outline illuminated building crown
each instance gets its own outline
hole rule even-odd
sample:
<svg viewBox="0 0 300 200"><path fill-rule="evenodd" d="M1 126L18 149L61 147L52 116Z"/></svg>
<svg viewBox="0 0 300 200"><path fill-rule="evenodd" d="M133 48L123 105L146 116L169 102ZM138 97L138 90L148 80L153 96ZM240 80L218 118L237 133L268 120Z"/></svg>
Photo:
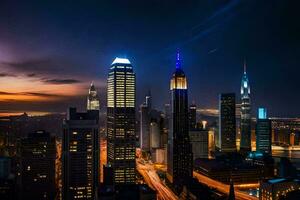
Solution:
<svg viewBox="0 0 300 200"><path fill-rule="evenodd" d="M187 89L187 80L184 72L181 68L181 63L179 51L177 51L176 62L176 68L175 72L174 72L171 80L170 87L171 90L176 89Z"/></svg>

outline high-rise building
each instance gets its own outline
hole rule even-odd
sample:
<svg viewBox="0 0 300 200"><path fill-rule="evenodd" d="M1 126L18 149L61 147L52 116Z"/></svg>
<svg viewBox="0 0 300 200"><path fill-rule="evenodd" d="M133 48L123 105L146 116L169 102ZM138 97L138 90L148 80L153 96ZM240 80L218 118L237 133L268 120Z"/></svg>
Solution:
<svg viewBox="0 0 300 200"><path fill-rule="evenodd" d="M149 151L150 149L150 122L151 100L151 96L147 95L149 96L146 96L146 100L140 107L140 148L144 151Z"/></svg>
<svg viewBox="0 0 300 200"><path fill-rule="evenodd" d="M192 147L190 143L189 132L188 109L188 100L187 79L181 67L179 52L177 54L176 69L172 77L170 82L171 98L171 111L172 109L171 118L169 136L168 140L167 167L167 178L169 182L173 185L176 192L182 192L183 187L190 178L192 178L192 166L193 160L192 151Z"/></svg>
<svg viewBox="0 0 300 200"><path fill-rule="evenodd" d="M151 112L152 106L152 99L151 92L149 89L149 91L145 98L145 103Z"/></svg>
<svg viewBox="0 0 300 200"><path fill-rule="evenodd" d="M154 121L153 120L150 124L150 145L151 149L161 148L160 147L160 138L161 140L160 135L161 137L160 133L160 129L158 123Z"/></svg>
<svg viewBox="0 0 300 200"><path fill-rule="evenodd" d="M241 134L241 138L240 149L248 151L251 151L251 106L250 91L250 87L248 77L246 71L246 63L244 63L244 72L241 83L241 117L240 124Z"/></svg>
<svg viewBox="0 0 300 200"><path fill-rule="evenodd" d="M83 113L76 111L76 108L69 108L67 119L64 123L62 155L63 166L62 167L62 182L63 180L62 188L63 192L62 196L64 200L75 199L95 199L95 197L100 179L99 168L99 129L98 131L99 123L99 110L89 110Z"/></svg>
<svg viewBox="0 0 300 200"><path fill-rule="evenodd" d="M38 131L31 133L25 138L21 140L20 145L20 185L21 186L19 195L23 199L54 199L56 194L55 179L55 162L56 154L55 137L52 137L49 132L41 131Z"/></svg>
<svg viewBox="0 0 300 200"><path fill-rule="evenodd" d="M113 180L114 184L131 184L135 183L136 172L135 151L136 146L135 143L135 74L132 66L129 60L125 58L116 58L111 65L108 77L107 100L107 162L112 166L113 172Z"/></svg>
<svg viewBox="0 0 300 200"><path fill-rule="evenodd" d="M189 129L191 130L196 128L196 122L197 124L196 117L196 110L197 108L195 104L193 104L189 106Z"/></svg>
<svg viewBox="0 0 300 200"><path fill-rule="evenodd" d="M235 152L236 150L236 126L235 105L235 94L233 93L229 93L225 94L221 94L219 97L219 136L221 151L224 152Z"/></svg>
<svg viewBox="0 0 300 200"><path fill-rule="evenodd" d="M189 130L190 141L192 145L193 159L195 162L195 159L200 158L208 158L209 156L209 132L208 130L198 129L192 129L194 130Z"/></svg>
<svg viewBox="0 0 300 200"><path fill-rule="evenodd" d="M259 108L258 110L258 114L256 126L256 151L259 151L267 153L271 153L271 142L272 137L271 122L267 117L267 112L266 108Z"/></svg>
<svg viewBox="0 0 300 200"><path fill-rule="evenodd" d="M91 88L90 86L89 93L87 99L87 110L99 110L100 108L100 104L99 99L96 88L95 87L93 83L91 83Z"/></svg>

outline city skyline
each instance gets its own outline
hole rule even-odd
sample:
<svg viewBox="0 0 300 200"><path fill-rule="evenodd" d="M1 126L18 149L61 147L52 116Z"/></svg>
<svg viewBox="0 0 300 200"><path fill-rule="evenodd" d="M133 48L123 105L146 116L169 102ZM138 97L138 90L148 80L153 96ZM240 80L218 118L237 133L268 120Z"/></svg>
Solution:
<svg viewBox="0 0 300 200"><path fill-rule="evenodd" d="M0 27L6 27L0 34L0 113L19 113L31 111L36 113L55 112L65 112L65 108L71 105L83 109L90 82L94 80L100 96L101 104L105 106L106 76L110 62L117 56L126 56L136 66L137 82L137 105L141 104L148 89L152 91L154 107L161 109L168 99L168 80L174 65L173 54L179 47L184 58L184 68L190 81L189 99L201 108L217 108L218 94L224 92L234 92L238 95L240 79L243 70L243 60L247 59L249 77L254 95L252 103L254 117L258 106L262 105L268 108L270 117L298 117L300 94L289 92L297 90L297 76L299 72L297 60L297 48L299 41L295 38L298 32L294 26L297 17L292 4L275 2L271 8L268 3L244 1L236 1L213 3L199 3L192 1L188 4L164 2L146 3L133 2L126 4L103 3L101 6L96 3L85 4L80 1L69 9L67 3L57 4L39 3L30 8L26 3L14 4L2 1L0 23ZM125 24L127 28L123 35L118 35L116 30ZM112 16L111 9L118 11L123 18ZM153 70L159 72L155 79L148 76ZM149 8L157 12L157 16L145 11ZM145 36L142 42L136 35ZM83 8L92 8L88 14ZM113 24L106 23L104 19L109 19ZM172 10L168 15L164 14L166 10ZM282 105L283 96L287 103ZM133 28L141 25L139 31ZM256 8L256 12L252 14L252 8ZM57 17L51 11L56 10ZM264 27L265 22L270 25ZM146 44L147 50L143 49ZM175 34L170 37L171 32ZM260 30L258 34L255 30Z"/></svg>
<svg viewBox="0 0 300 200"><path fill-rule="evenodd" d="M121 199L146 200L287 200L300 199L300 122L299 63L300 29L298 4L289 0L283 1L236 0L142 1L135 0L127 1L82 1L36 1L32 0L19 2L3 0L0 4L0 199L19 200L27 199L62 200L80 199L103 200Z"/></svg>

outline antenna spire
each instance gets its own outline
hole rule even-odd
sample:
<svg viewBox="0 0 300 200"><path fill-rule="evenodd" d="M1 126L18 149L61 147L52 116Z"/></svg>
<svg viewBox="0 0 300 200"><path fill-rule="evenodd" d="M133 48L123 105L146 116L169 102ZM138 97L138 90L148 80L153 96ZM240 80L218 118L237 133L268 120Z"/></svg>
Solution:
<svg viewBox="0 0 300 200"><path fill-rule="evenodd" d="M244 58L244 74L246 74L246 70L247 66L246 61Z"/></svg>
<svg viewBox="0 0 300 200"><path fill-rule="evenodd" d="M180 54L179 49L177 49L176 63L176 69L180 69L181 67Z"/></svg>

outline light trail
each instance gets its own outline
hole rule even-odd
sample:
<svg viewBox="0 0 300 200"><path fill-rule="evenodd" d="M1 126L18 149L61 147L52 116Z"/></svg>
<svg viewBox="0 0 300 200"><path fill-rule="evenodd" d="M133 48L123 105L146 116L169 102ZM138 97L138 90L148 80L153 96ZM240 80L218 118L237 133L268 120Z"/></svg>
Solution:
<svg viewBox="0 0 300 200"><path fill-rule="evenodd" d="M198 179L198 181L212 188L214 188L223 193L228 194L229 194L229 188L230 186L220 182L212 179L199 173L194 171L193 174L194 177ZM247 194L238 190L235 187L235 196L237 200L258 200L258 198Z"/></svg>
<svg viewBox="0 0 300 200"><path fill-rule="evenodd" d="M100 141L100 182L103 182L103 164L104 166L107 162L107 140L103 138L101 138Z"/></svg>
<svg viewBox="0 0 300 200"><path fill-rule="evenodd" d="M158 199L167 200L178 200L178 197L172 192L170 188L169 188L162 182L157 174L153 164L151 164L143 162L142 161L141 159L137 159L137 169L142 176L143 176L146 183L153 189L157 191L158 195Z"/></svg>

